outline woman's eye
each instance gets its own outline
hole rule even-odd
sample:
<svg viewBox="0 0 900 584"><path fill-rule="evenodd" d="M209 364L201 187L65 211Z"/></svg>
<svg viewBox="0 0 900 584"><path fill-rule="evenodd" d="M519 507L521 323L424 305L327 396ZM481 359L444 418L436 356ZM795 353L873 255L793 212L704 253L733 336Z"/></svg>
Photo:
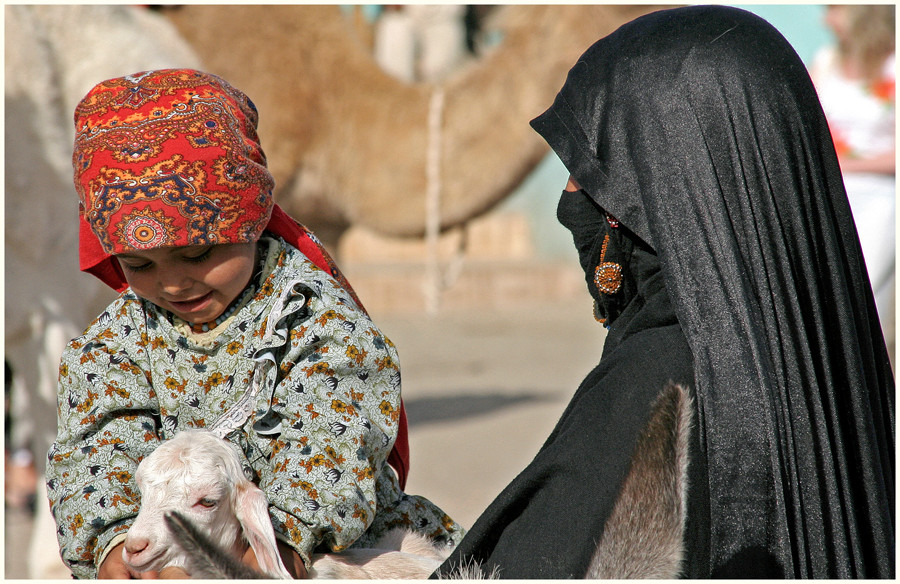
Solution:
<svg viewBox="0 0 900 584"><path fill-rule="evenodd" d="M217 506L217 501L213 499L209 498L202 498L197 501L196 505L198 505L207 508L211 508Z"/></svg>

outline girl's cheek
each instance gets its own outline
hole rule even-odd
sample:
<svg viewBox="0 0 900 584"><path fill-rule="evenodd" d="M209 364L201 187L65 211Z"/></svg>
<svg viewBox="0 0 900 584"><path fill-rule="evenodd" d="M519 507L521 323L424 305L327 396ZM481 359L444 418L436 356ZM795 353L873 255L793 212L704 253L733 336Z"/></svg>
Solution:
<svg viewBox="0 0 900 584"><path fill-rule="evenodd" d="M125 272L125 277L128 284L137 295L146 298L149 291L149 283L147 282L148 278L139 274Z"/></svg>

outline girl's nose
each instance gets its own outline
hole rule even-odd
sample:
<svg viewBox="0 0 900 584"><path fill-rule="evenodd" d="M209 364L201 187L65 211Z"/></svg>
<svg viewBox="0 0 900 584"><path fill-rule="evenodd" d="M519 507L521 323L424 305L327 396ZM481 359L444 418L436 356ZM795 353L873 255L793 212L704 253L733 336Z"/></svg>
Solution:
<svg viewBox="0 0 900 584"><path fill-rule="evenodd" d="M192 283L191 277L179 270L167 270L161 272L159 276L159 285L162 292L168 296L177 296L190 288Z"/></svg>

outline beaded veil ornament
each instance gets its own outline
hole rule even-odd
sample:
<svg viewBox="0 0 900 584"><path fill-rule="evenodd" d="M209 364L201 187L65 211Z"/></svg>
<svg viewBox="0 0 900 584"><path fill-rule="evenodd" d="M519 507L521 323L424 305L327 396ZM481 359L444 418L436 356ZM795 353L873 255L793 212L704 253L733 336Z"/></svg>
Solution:
<svg viewBox="0 0 900 584"><path fill-rule="evenodd" d="M621 289L623 280L622 266L619 262L607 261L607 254L609 250L611 233L606 233L603 238L599 262L594 271L594 283L599 292L604 295L614 295ZM595 302L595 318L602 324L608 327L609 315L602 314L599 304ZM614 230L619 228L620 224L611 214L605 213L607 223L610 228Z"/></svg>

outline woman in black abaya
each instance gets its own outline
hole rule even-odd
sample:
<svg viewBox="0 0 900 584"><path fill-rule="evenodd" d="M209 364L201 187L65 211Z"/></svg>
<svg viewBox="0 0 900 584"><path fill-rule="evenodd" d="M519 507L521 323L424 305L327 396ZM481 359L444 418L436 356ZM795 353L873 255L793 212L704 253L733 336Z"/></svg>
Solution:
<svg viewBox="0 0 900 584"><path fill-rule="evenodd" d="M584 380L556 428L534 460L487 509L439 572L473 565L507 578L623 577L894 577L894 382L838 164L821 108L802 62L777 31L750 13L726 7L697 6L660 11L633 21L592 46L574 66L551 108L532 122L573 175L559 203L559 220L572 231L599 319L610 327L600 363Z"/></svg>

